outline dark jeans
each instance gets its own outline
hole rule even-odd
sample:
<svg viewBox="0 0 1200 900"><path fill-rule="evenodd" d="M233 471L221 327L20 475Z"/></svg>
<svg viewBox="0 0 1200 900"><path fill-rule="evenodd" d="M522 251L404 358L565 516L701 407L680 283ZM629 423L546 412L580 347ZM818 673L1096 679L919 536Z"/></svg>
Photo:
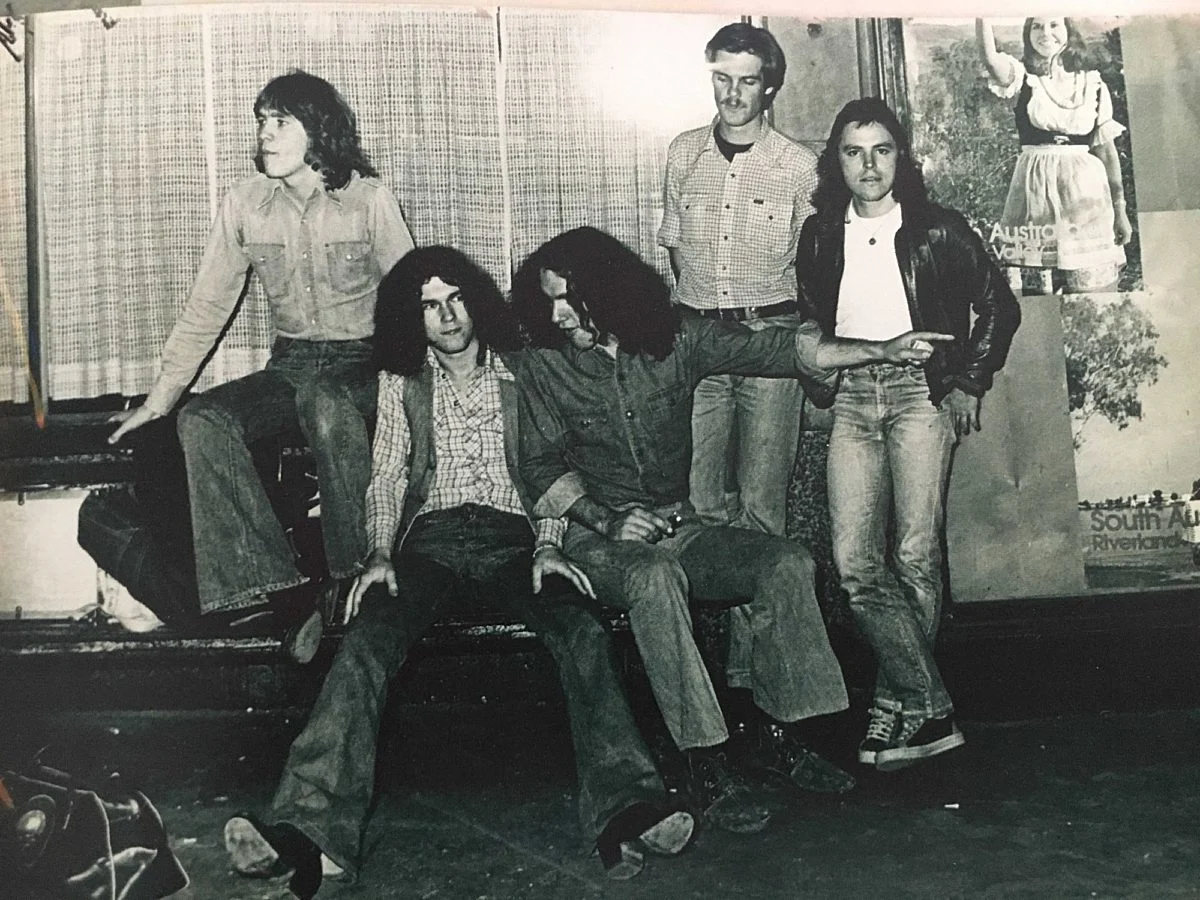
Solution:
<svg viewBox="0 0 1200 900"><path fill-rule="evenodd" d="M368 341L316 342L278 339L266 369L207 391L190 401L180 413L178 427L186 458L201 611L241 608L258 602L258 595L300 584L304 579L296 567L294 553L276 516L252 460L250 443L300 427L314 457L321 496L321 526L330 575L341 579L356 573L366 552L365 499L371 464L366 419L375 413L377 383L371 363L372 348Z"/></svg>
<svg viewBox="0 0 1200 900"><path fill-rule="evenodd" d="M562 579L552 578L539 595L531 594L531 529L526 518L468 505L419 517L393 558L400 593L393 598L381 584L370 589L338 652L305 729L294 742L273 805L273 819L294 824L352 876L357 874L365 824L374 788L376 741L389 681L401 669L409 648L449 605L486 598L503 604L537 632L557 663L570 718L579 782L579 817L585 837L592 842L615 814L637 801L660 803L665 799L662 782L630 712L606 628Z"/></svg>

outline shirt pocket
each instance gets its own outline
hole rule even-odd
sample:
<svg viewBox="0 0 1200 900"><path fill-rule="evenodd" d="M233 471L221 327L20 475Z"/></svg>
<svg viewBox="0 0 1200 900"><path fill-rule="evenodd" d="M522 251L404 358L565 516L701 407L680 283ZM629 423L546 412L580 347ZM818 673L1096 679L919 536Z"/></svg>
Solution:
<svg viewBox="0 0 1200 900"><path fill-rule="evenodd" d="M786 254L792 249L792 203L757 198L750 201L747 213L745 237L747 243L752 247L759 247L772 256Z"/></svg>
<svg viewBox="0 0 1200 900"><path fill-rule="evenodd" d="M682 197L680 203L680 217L681 239L683 243L697 245L705 243L709 237L708 232L710 228L708 222L708 203L706 197L701 193L689 193Z"/></svg>
<svg viewBox="0 0 1200 900"><path fill-rule="evenodd" d="M289 293L290 276L286 253L286 245L281 243L250 243L245 246L253 268L268 298L274 300L281 299Z"/></svg>
<svg viewBox="0 0 1200 900"><path fill-rule="evenodd" d="M345 241L343 242L332 242L327 245L327 254L331 287L336 291L343 294L360 294L368 291L376 285L376 266L370 241Z"/></svg>

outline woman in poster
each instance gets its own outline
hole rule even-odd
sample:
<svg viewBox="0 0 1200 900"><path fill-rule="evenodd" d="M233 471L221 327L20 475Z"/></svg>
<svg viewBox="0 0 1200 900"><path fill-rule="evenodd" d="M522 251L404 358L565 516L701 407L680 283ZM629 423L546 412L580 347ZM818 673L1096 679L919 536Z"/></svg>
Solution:
<svg viewBox="0 0 1200 900"><path fill-rule="evenodd" d="M980 18L975 25L978 44L989 78L989 89L1000 98L1017 98L1014 109L1021 148L1000 223L993 230L992 243L1004 264L1049 270L1041 283L1050 290L1053 270L1059 272L1058 283L1064 291L1073 293L1115 290L1132 228L1126 209L1120 166L1114 139L1127 129L1113 118L1112 96L1097 70L1084 68L1085 46L1070 18L1027 18L1023 30L1023 59L998 51L991 24Z"/></svg>

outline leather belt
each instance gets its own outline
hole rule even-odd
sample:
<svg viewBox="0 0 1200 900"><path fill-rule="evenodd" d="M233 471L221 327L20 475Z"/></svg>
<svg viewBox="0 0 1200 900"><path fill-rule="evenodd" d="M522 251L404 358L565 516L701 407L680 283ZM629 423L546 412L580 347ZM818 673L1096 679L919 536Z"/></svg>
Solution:
<svg viewBox="0 0 1200 900"><path fill-rule="evenodd" d="M690 311L706 318L737 322L789 314L799 311L797 301L784 301L764 306L715 308L707 309L700 309L693 307L686 307Z"/></svg>

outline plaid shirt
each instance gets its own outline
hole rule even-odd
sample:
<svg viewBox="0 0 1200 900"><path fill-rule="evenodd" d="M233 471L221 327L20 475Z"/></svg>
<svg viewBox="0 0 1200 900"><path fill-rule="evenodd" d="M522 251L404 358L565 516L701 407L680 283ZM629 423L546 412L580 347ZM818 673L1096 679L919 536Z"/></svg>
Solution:
<svg viewBox="0 0 1200 900"><path fill-rule="evenodd" d="M479 374L463 395L456 389L430 349L428 359L433 371L433 404L434 450L438 462L422 514L472 503L523 516L527 515L507 468L504 443L504 424L500 398L499 380L514 380L501 358L489 351ZM380 371L377 426L373 447L372 475L365 502L369 547L390 552L396 539L409 477L411 437L404 405L403 376ZM535 522L536 541L560 545L565 523L554 518Z"/></svg>
<svg viewBox="0 0 1200 900"><path fill-rule="evenodd" d="M738 154L728 163L717 147L712 125L684 132L675 138L669 147L664 192L664 219L658 234L658 244L674 249L680 273L673 300L697 308L762 306L797 300L795 261L799 233L805 219L814 211L810 200L817 183L815 154L764 124L763 133L750 149Z"/></svg>

